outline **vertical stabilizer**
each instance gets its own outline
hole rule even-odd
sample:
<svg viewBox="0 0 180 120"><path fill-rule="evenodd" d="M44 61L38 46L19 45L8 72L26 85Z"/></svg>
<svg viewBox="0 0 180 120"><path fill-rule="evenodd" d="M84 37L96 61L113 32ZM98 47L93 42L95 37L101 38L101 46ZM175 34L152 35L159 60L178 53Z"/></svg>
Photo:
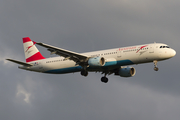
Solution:
<svg viewBox="0 0 180 120"><path fill-rule="evenodd" d="M37 43L33 41L30 41L32 40L28 37L24 37L26 38L22 38L23 42L24 50L26 61L27 62L37 61L38 60L45 59L41 54L38 49L37 49L35 45Z"/></svg>

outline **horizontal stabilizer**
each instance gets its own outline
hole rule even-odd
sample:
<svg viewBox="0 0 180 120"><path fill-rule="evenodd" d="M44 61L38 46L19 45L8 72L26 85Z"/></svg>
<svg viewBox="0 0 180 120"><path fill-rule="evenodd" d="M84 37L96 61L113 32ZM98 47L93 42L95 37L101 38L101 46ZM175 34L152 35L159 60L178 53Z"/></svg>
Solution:
<svg viewBox="0 0 180 120"><path fill-rule="evenodd" d="M21 65L29 67L34 65L23 62L11 59L5 59L7 60Z"/></svg>

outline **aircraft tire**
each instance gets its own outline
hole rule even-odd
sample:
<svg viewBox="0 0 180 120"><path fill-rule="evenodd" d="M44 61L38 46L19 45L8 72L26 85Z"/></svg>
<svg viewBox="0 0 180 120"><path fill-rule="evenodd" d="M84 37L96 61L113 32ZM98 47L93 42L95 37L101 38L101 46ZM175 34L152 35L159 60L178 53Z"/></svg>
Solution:
<svg viewBox="0 0 180 120"><path fill-rule="evenodd" d="M154 70L157 71L160 69L158 67L154 67Z"/></svg>
<svg viewBox="0 0 180 120"><path fill-rule="evenodd" d="M86 70L82 70L81 73L81 75L86 77L87 75L88 77L88 72Z"/></svg>
<svg viewBox="0 0 180 120"><path fill-rule="evenodd" d="M101 80L101 82L106 83L108 82L108 78L106 77L102 77Z"/></svg>

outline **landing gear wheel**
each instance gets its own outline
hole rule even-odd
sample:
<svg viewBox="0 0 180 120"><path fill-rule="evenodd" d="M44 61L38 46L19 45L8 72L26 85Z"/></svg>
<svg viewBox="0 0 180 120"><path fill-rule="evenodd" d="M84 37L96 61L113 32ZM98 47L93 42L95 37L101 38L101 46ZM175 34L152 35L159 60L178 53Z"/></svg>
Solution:
<svg viewBox="0 0 180 120"><path fill-rule="evenodd" d="M155 60L153 61L154 65L154 70L157 71L160 69L157 67L157 62L159 61Z"/></svg>
<svg viewBox="0 0 180 120"><path fill-rule="evenodd" d="M86 77L87 75L88 77L88 72L86 70L82 70L81 73L81 75Z"/></svg>
<svg viewBox="0 0 180 120"><path fill-rule="evenodd" d="M102 77L101 80L101 82L107 83L108 82L108 78L106 77Z"/></svg>
<svg viewBox="0 0 180 120"><path fill-rule="evenodd" d="M160 69L158 67L154 67L154 70L157 71Z"/></svg>
<svg viewBox="0 0 180 120"><path fill-rule="evenodd" d="M85 77L88 76L88 72L86 70L84 75Z"/></svg>

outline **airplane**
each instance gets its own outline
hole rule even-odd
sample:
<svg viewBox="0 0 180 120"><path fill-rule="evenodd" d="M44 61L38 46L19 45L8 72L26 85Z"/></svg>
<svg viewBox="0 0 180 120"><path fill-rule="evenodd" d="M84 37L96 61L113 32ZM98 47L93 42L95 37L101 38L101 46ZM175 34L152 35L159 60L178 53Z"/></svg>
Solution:
<svg viewBox="0 0 180 120"><path fill-rule="evenodd" d="M29 37L25 37L21 39L23 40L24 51L26 60L26 62L22 62L17 60L11 59L6 59L6 60L19 64L18 68L25 70L44 73L55 74L62 74L79 72L83 76L88 76L88 72L103 72L101 73L105 75L101 78L102 83L107 83L108 81L107 75L111 75L112 74L123 77L133 77L136 73L136 71L134 67L130 67L129 65L139 64L153 62L154 64L154 70L157 71L160 69L157 66L158 61L160 61L168 59L173 57L176 55L176 51L171 48L167 45L162 43L155 43L140 45L126 47L110 49L106 50L97 51L82 53L78 53L67 50L46 44L44 43L32 41ZM49 51L53 54L60 55L57 57L47 58L43 57L35 45L39 45L46 48Z"/></svg>

